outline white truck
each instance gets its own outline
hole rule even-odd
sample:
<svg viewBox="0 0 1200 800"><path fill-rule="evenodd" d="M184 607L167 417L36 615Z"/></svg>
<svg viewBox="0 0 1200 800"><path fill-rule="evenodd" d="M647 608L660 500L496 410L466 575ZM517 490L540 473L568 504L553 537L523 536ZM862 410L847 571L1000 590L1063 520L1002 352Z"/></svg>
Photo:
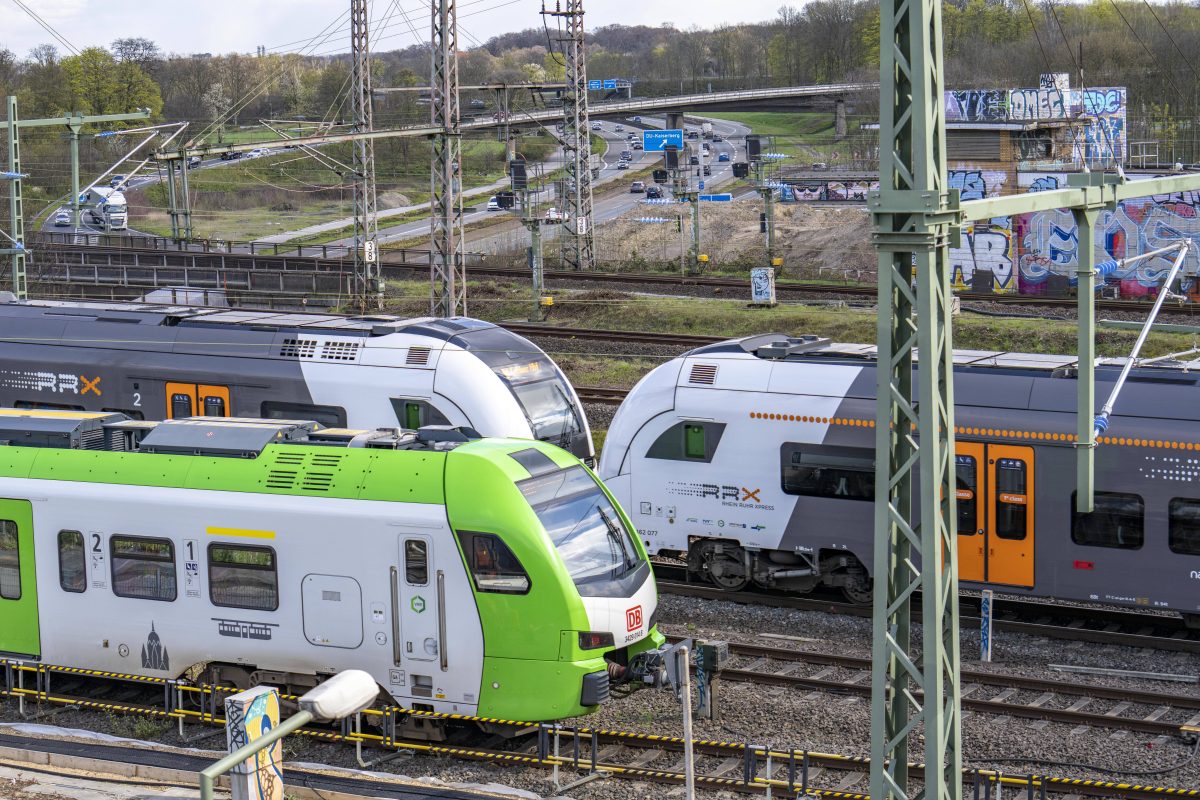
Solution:
<svg viewBox="0 0 1200 800"><path fill-rule="evenodd" d="M82 215L92 223L105 226L108 230L123 230L127 228L128 222L128 210L126 198L122 192L106 187L93 187L81 196Z"/></svg>
<svg viewBox="0 0 1200 800"><path fill-rule="evenodd" d="M701 130L702 138L706 140L711 140L713 135L713 126L711 122L703 122L701 125Z"/></svg>

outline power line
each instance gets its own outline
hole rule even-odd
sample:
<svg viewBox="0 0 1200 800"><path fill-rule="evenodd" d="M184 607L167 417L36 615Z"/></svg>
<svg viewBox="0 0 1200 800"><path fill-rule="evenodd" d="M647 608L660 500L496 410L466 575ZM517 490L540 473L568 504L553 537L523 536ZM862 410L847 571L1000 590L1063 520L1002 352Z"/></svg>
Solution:
<svg viewBox="0 0 1200 800"><path fill-rule="evenodd" d="M62 35L58 33L56 29L30 8L21 0L14 0L12 1L39 25L71 52L78 56L80 51L68 40Z"/></svg>

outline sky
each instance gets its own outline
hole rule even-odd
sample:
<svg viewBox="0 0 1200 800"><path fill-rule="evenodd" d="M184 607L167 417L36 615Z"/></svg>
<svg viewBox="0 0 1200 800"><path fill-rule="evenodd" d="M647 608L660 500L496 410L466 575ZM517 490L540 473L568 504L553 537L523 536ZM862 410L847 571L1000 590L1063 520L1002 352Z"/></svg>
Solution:
<svg viewBox="0 0 1200 800"><path fill-rule="evenodd" d="M32 47L45 42L54 43L62 53L69 52L27 14L22 5L32 10L76 48L108 44L116 38L138 36L154 40L166 53L252 53L262 44L271 52L296 51L334 21L350 7L347 0L99 0L0 0L0 46L24 57ZM586 0L586 27L614 24L659 25L668 21L681 28L773 19L784 0L745 0L732 4L725 0L691 0L658 5L627 0ZM469 48L495 35L541 25L541 0L459 0L460 42ZM407 15L413 28L397 12L371 49L388 50L405 47L416 41L412 28L423 40L428 40L430 4L416 0L372 0L374 18L380 22L397 6ZM349 51L348 35L342 30L308 53L323 54ZM791 5L803 5L803 0L792 0Z"/></svg>

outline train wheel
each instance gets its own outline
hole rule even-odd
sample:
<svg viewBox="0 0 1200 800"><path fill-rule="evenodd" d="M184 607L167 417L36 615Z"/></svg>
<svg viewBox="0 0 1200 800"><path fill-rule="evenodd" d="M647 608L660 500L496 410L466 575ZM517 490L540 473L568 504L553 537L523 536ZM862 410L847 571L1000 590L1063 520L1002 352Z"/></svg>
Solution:
<svg viewBox="0 0 1200 800"><path fill-rule="evenodd" d="M871 584L865 573L861 571L853 571L847 577L847 581L842 587L842 593L849 602L860 605L871 604L873 595Z"/></svg>
<svg viewBox="0 0 1200 800"><path fill-rule="evenodd" d="M704 542L698 546L696 554L701 565L701 571L718 587L727 591L740 591L746 587L750 577L746 568L744 553L740 547L718 542Z"/></svg>

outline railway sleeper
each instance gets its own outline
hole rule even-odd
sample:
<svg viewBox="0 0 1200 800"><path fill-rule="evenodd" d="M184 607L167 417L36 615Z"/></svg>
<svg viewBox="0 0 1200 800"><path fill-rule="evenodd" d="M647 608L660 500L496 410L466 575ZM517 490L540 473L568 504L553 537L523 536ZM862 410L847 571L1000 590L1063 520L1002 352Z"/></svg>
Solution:
<svg viewBox="0 0 1200 800"><path fill-rule="evenodd" d="M762 588L798 593L809 593L818 587L839 588L850 602L858 604L871 603L871 580L863 564L852 552L823 549L815 556L809 553L747 548L734 541L695 537L691 542L687 558L689 573L729 591L741 591L751 582Z"/></svg>

